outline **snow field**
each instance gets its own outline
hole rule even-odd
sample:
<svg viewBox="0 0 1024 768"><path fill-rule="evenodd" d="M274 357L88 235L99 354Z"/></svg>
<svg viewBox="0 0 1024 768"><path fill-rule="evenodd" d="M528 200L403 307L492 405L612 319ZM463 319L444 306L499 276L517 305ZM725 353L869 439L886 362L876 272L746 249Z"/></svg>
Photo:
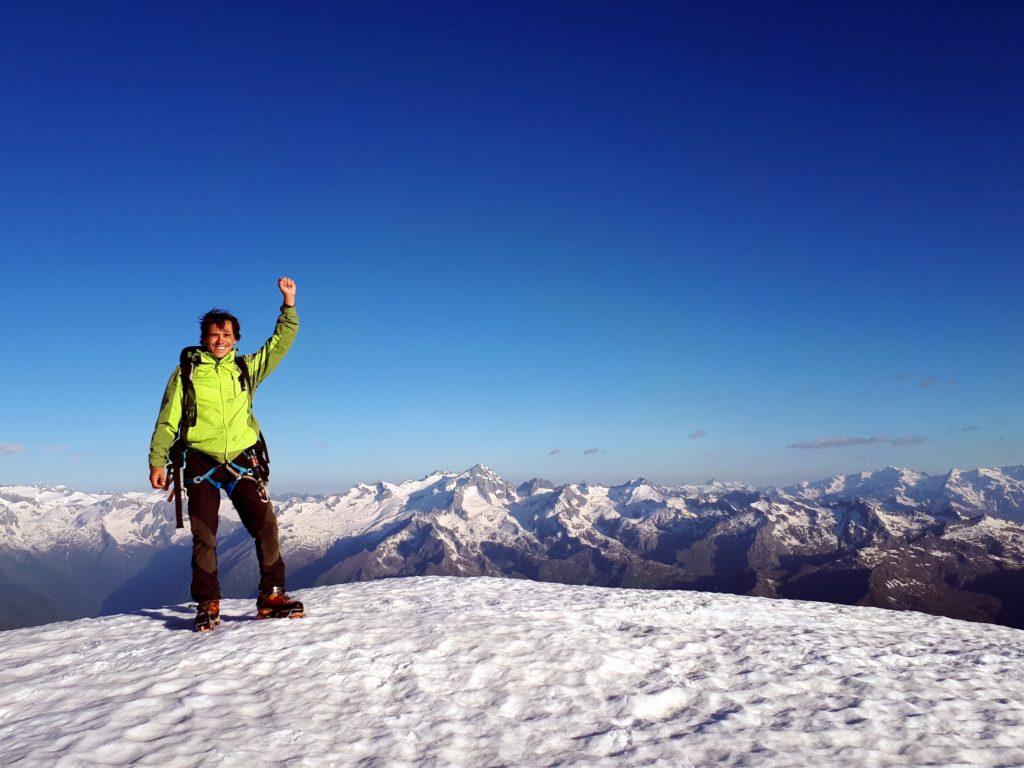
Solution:
<svg viewBox="0 0 1024 768"><path fill-rule="evenodd" d="M207 636L190 633L192 610L178 606L0 633L0 764L42 766L160 765L431 766L755 766L1024 765L1024 631L884 610L700 593L591 588L501 579L425 577L323 587L295 593L307 603L307 619L253 622L251 601L224 600L222 627Z"/></svg>

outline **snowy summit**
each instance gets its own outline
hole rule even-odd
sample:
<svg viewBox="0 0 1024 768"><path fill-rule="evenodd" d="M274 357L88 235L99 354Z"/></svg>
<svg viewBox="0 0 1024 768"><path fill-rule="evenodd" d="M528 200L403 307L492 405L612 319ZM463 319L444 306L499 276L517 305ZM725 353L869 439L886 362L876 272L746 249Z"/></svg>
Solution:
<svg viewBox="0 0 1024 768"><path fill-rule="evenodd" d="M569 586L506 579L427 577L321 587L298 593L310 609L307 619L255 622L249 600L225 600L223 625L210 635L193 635L187 605L6 632L0 655L0 763L27 766L81 765L524 766L710 766L1019 765L1024 761L1024 632L905 612L740 596Z"/></svg>

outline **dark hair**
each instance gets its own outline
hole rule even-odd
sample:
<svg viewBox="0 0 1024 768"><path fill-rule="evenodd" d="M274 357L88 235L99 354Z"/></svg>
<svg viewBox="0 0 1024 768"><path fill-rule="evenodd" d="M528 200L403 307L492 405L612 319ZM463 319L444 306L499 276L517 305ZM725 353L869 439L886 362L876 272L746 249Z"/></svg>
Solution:
<svg viewBox="0 0 1024 768"><path fill-rule="evenodd" d="M210 329L212 325L223 325L229 322L231 323L233 332L236 339L241 339L240 326L237 318L225 310L217 308L213 308L200 318L201 340L205 337Z"/></svg>

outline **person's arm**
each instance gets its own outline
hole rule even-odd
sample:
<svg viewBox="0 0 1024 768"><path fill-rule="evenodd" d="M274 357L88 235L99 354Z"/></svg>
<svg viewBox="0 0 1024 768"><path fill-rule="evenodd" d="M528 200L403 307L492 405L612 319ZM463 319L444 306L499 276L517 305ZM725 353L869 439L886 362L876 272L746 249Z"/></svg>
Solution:
<svg viewBox="0 0 1024 768"><path fill-rule="evenodd" d="M150 483L153 488L165 488L167 484L165 466L168 461L169 451L176 438L181 415L181 388L180 367L176 367L167 384L151 440L149 453Z"/></svg>
<svg viewBox="0 0 1024 768"><path fill-rule="evenodd" d="M283 302L274 332L259 351L247 357L252 386L254 390L276 367L287 353L297 334L299 322L295 304L296 283L288 277L283 277L278 280L278 286L283 296Z"/></svg>

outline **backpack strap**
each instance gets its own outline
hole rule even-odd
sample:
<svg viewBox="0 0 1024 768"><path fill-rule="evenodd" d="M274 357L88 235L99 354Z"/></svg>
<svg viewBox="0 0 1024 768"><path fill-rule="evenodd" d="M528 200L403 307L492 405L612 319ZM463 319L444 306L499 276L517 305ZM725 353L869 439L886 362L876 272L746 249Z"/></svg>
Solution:
<svg viewBox="0 0 1024 768"><path fill-rule="evenodd" d="M243 355L236 354L235 363L239 370L239 380L241 391L249 393L250 404L251 406L254 393L251 386L251 379L249 373L248 365Z"/></svg>
<svg viewBox="0 0 1024 768"><path fill-rule="evenodd" d="M182 493L183 483L182 475L187 453L187 434L190 427L195 425L197 416L195 389L191 378L193 366L198 360L200 346L184 347L179 356L179 374L182 385L182 409L176 438L170 449L170 481L173 489L172 494L175 502L176 526L179 530L183 527Z"/></svg>
<svg viewBox="0 0 1024 768"><path fill-rule="evenodd" d="M270 463L268 447L262 431L259 432L257 443L254 447L255 460L254 471L255 478L262 484L269 480L269 467ZM247 362L243 355L236 355L235 362L240 372L239 379L241 391L248 392L251 409L254 394Z"/></svg>
<svg viewBox="0 0 1024 768"><path fill-rule="evenodd" d="M182 348L179 358L180 377L182 384L182 405L181 418L179 426L179 438L183 444L187 444L187 435L189 428L195 425L197 420L196 396L194 384L191 377L194 364L198 362L199 354L202 349L199 345Z"/></svg>

